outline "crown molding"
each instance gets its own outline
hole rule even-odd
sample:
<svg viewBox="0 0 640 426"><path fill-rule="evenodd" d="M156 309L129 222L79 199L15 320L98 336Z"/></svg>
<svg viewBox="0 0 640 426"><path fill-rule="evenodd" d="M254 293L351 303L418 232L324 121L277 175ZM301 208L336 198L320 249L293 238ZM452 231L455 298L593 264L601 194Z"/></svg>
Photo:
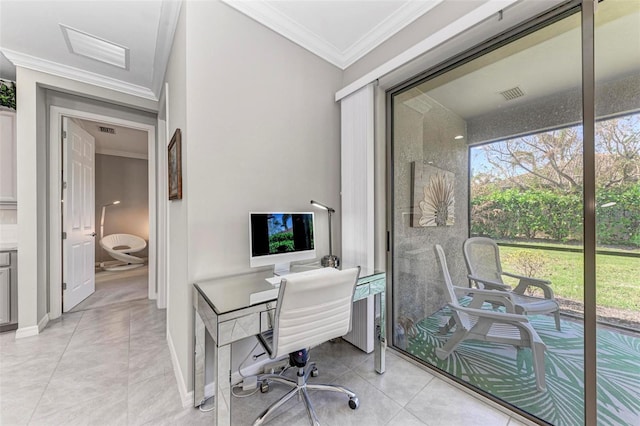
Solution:
<svg viewBox="0 0 640 426"><path fill-rule="evenodd" d="M408 2L362 37L347 49L342 51L290 17L284 14L267 2L252 1L222 0L226 4L251 18L343 70L365 55L402 29L444 0L439 0Z"/></svg>
<svg viewBox="0 0 640 426"><path fill-rule="evenodd" d="M154 64L151 89L158 99L160 94L164 80L165 74L171 51L174 37L182 5L182 1L170 0L163 0L162 3L157 35L156 40L157 40L154 60Z"/></svg>
<svg viewBox="0 0 640 426"><path fill-rule="evenodd" d="M337 48L306 28L290 18L266 2L252 1L221 0L226 4L281 35L339 68L344 69L342 56Z"/></svg>
<svg viewBox="0 0 640 426"><path fill-rule="evenodd" d="M445 0L431 0L429 1L412 1L408 2L375 27L342 53L343 69L348 67L403 29L417 19L444 1Z"/></svg>
<svg viewBox="0 0 640 426"><path fill-rule="evenodd" d="M23 53L0 47L0 51L5 55L7 59L17 66L54 75L72 80L97 86L154 101L159 100L153 91L148 88L126 82L69 66L50 61Z"/></svg>

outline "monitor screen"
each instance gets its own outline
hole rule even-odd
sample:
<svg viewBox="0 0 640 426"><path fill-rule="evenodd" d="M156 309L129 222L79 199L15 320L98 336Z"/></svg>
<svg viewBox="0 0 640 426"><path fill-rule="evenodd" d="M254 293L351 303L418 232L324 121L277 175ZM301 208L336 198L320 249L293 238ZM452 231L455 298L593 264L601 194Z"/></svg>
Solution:
<svg viewBox="0 0 640 426"><path fill-rule="evenodd" d="M291 261L315 258L314 233L314 213L295 213L274 212L272 213L250 213L250 262L252 267L291 262Z"/></svg>

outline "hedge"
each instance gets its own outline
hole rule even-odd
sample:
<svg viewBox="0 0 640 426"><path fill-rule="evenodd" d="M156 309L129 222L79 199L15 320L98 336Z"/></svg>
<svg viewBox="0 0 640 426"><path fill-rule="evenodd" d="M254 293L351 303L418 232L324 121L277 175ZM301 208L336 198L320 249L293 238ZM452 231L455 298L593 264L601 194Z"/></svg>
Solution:
<svg viewBox="0 0 640 426"><path fill-rule="evenodd" d="M581 241L583 229L583 202L581 193L562 193L546 189L533 189L523 190L513 188L504 190L497 190L471 199L471 231L473 235L482 235L502 239L544 239L558 242ZM596 199L597 238L599 244L640 247L640 183L623 187L615 187L597 190Z"/></svg>

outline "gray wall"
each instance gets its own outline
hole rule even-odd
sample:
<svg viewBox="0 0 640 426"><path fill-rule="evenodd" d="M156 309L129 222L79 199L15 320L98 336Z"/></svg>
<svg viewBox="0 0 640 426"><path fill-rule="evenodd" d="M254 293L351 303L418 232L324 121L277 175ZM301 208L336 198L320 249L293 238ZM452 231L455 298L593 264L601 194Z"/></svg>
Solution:
<svg viewBox="0 0 640 426"><path fill-rule="evenodd" d="M170 286L169 329L187 388L192 389L190 366L192 350L191 299L192 283L205 277L219 276L249 271L248 212L253 211L313 211L309 199L317 199L339 209L340 167L340 109L332 97L342 84L342 71L221 2L186 2L183 7L168 74L170 104L186 93L186 113L170 111L169 119L172 132L177 120L183 120L183 183L184 199L171 205L170 238L179 238L176 247L182 248L186 241L175 233L183 232L187 239L188 267L185 273L171 273ZM328 253L327 223L319 210L316 223L318 257ZM340 222L337 214L334 223L334 241L339 241ZM181 70L178 63L184 55L187 66ZM172 269L177 259L171 254L169 259ZM182 88L182 78L186 78L186 92ZM170 250L174 254L174 243L170 242Z"/></svg>
<svg viewBox="0 0 640 426"><path fill-rule="evenodd" d="M148 245L149 235L148 175L148 160L107 155L95 154L95 197L96 231L99 235L102 206L110 203L116 200L120 200L121 204L107 207L105 213L104 236L116 233L124 233L136 235L146 240ZM114 260L96 243L96 262ZM136 256L148 257L148 246L143 251L137 252Z"/></svg>
<svg viewBox="0 0 640 426"><path fill-rule="evenodd" d="M464 141L454 141L453 136L465 133L465 122L456 115L434 102L432 108L423 115L401 103L407 96L403 94L397 96L394 105L394 133L393 137L394 161L393 177L394 181L394 268L393 272L394 292L394 309L395 319L408 318L416 322L430 315L445 304L444 287L440 266L436 258L434 244L440 244L444 248L454 281L462 285L467 282L461 245L468 234L468 212L467 208L468 190L468 151ZM423 162L455 174L455 222L454 226L432 227L411 227L412 202L411 198L412 180L411 165L414 161L419 163Z"/></svg>
<svg viewBox="0 0 640 426"><path fill-rule="evenodd" d="M187 386L182 390L192 389L191 358L187 352L192 350L192 338L191 311L187 307L191 300L191 295L188 291L188 287L187 204L189 197L189 176L187 172L189 164L184 153L191 141L187 121L186 88L187 81L186 70L187 31L186 24L186 14L187 3L183 3L174 38L173 45L165 77L169 87L165 94L168 100L167 125L169 130L168 143L177 128L181 129L182 137L183 200L169 201L167 221L168 225L167 246L167 327L169 344L174 346L179 368L176 373L182 380L178 380L178 386Z"/></svg>

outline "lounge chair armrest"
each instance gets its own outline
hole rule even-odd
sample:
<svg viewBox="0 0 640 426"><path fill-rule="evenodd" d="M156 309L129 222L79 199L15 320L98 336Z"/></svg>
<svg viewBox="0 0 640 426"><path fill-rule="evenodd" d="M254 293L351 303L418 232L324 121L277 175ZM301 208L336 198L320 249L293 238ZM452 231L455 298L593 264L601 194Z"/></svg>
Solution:
<svg viewBox="0 0 640 426"><path fill-rule="evenodd" d="M466 295L472 295L472 300L469 305L470 308L482 308L483 303L487 302L495 305L496 304L504 306L508 313L515 313L515 307L512 299L509 293L503 291L468 288L454 286L454 291L458 296L459 294Z"/></svg>
<svg viewBox="0 0 640 426"><path fill-rule="evenodd" d="M461 311L474 316L492 319L498 322L502 322L511 323L515 322L528 323L529 321L527 317L523 315L517 314L499 312L488 310L465 307L456 306L448 305L453 309Z"/></svg>
<svg viewBox="0 0 640 426"><path fill-rule="evenodd" d="M491 280L474 276L469 273L468 278L473 281L474 281L478 284L482 284L483 287L488 290L492 290L495 289L503 291L511 291L511 286Z"/></svg>
<svg viewBox="0 0 640 426"><path fill-rule="evenodd" d="M523 295L529 286L540 288L543 291L545 299L554 299L554 292L551 286L551 282L547 280L524 276L503 271L504 275L514 278L519 279L518 285L514 288L513 292L517 294Z"/></svg>

